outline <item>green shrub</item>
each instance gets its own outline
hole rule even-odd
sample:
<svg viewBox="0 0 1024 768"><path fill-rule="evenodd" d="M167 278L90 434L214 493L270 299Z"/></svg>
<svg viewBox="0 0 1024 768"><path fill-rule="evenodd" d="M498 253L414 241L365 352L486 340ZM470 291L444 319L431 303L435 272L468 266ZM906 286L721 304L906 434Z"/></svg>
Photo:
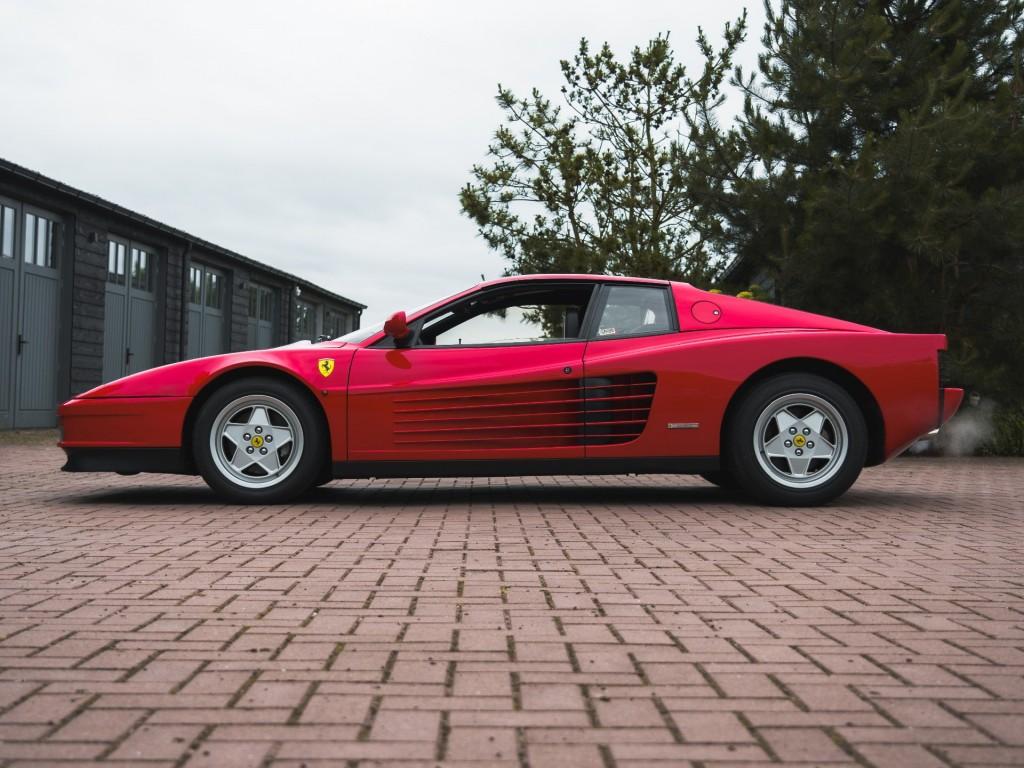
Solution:
<svg viewBox="0 0 1024 768"><path fill-rule="evenodd" d="M1024 405L998 408L993 415L992 430L992 437L982 445L979 452L983 455L1016 456L1024 456Z"/></svg>

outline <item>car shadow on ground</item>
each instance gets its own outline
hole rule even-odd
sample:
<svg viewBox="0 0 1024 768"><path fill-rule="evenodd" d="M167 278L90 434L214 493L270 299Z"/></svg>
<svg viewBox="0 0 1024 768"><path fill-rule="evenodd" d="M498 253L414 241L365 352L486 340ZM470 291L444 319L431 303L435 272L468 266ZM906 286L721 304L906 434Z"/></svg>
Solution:
<svg viewBox="0 0 1024 768"><path fill-rule="evenodd" d="M286 504L265 506L271 508L301 507L311 509L345 508L349 509L407 507L414 513L430 507L531 505L540 507L561 506L592 508L613 507L760 507L742 494L708 485L632 485L628 484L562 485L534 483L489 484L477 483L436 485L424 484L393 485L381 483L353 485L332 484L312 490ZM226 504L205 485L184 486L149 486L109 489L71 497L63 497L58 501L69 504L101 504L115 506L249 508L241 505ZM900 508L910 503L932 502L940 508L950 503L951 499L944 495L886 489L854 487L839 499L822 508Z"/></svg>

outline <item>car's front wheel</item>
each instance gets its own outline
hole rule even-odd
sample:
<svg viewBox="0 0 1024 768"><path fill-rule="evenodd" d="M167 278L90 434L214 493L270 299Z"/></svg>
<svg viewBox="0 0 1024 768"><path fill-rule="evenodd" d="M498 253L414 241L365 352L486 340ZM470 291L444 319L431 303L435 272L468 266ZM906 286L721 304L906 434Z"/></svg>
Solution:
<svg viewBox="0 0 1024 768"><path fill-rule="evenodd" d="M867 454L868 433L864 417L856 402L845 389L829 379L809 374L792 373L773 377L753 386L731 416L727 429L724 461L738 486L759 501L771 504L801 506L824 504L844 493L859 476Z"/></svg>
<svg viewBox="0 0 1024 768"><path fill-rule="evenodd" d="M228 383L219 389L202 405L195 422L192 447L197 468L210 487L230 501L241 503L279 503L289 500L312 487L322 472L325 453L325 437L321 419L311 398L297 387L271 378L255 377Z"/></svg>

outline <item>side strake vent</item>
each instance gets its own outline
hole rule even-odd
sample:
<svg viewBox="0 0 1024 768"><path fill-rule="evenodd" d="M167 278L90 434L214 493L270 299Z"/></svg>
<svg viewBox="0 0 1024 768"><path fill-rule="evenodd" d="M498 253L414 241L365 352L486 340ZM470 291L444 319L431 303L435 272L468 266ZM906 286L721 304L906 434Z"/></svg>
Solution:
<svg viewBox="0 0 1024 768"><path fill-rule="evenodd" d="M581 381L584 393L585 429L586 445L609 445L625 443L639 437L647 423L656 385L656 376L652 373L638 373L599 378L586 378Z"/></svg>
<svg viewBox="0 0 1024 768"><path fill-rule="evenodd" d="M518 385L502 385L436 390L395 399L394 442L399 446L461 450L622 444L637 438L646 426L657 380L653 373L634 373L607 377L557 380Z"/></svg>

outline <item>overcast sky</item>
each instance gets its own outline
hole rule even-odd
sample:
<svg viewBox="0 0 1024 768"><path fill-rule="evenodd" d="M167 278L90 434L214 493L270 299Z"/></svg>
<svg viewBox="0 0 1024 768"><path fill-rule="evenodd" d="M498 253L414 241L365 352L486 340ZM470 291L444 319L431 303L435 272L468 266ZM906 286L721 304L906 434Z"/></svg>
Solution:
<svg viewBox="0 0 1024 768"><path fill-rule="evenodd" d="M185 2L0 0L0 156L219 244L294 273L368 305L364 323L397 309L408 309L502 273L504 262L481 241L473 224L460 214L456 196L472 164L484 159L487 144L502 115L493 101L498 81L523 94L534 85L554 98L561 83L558 60L572 56L581 35L622 53L662 32L669 32L679 59L695 71L700 62L692 41L699 24L716 40L724 21L740 14L745 4L736 0L617 1L471 2ZM753 62L763 17L760 0L749 7L751 27L740 61Z"/></svg>

